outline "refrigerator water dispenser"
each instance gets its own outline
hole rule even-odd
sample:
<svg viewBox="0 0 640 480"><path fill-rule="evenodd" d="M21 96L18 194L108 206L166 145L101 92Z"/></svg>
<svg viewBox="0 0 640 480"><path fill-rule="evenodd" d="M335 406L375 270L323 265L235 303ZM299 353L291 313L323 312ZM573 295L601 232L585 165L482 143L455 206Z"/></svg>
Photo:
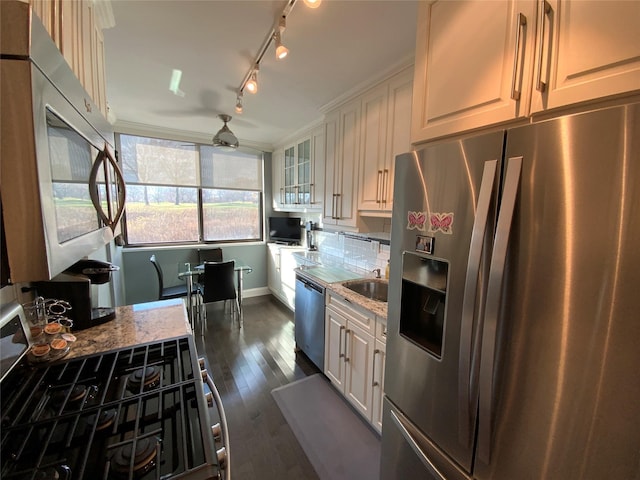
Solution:
<svg viewBox="0 0 640 480"><path fill-rule="evenodd" d="M438 358L442 355L443 336L445 319L446 291L448 276L448 263L444 261L426 257L406 251L403 255L403 266L400 319L400 334L429 353Z"/></svg>

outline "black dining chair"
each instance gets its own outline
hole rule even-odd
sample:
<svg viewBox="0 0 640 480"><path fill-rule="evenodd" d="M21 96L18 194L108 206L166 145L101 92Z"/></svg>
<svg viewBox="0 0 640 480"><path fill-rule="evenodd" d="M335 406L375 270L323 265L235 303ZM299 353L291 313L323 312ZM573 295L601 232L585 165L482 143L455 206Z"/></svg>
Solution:
<svg viewBox="0 0 640 480"><path fill-rule="evenodd" d="M223 257L222 248L214 248L212 249L198 249L198 257L199 265L202 265L206 262L223 262ZM204 275L199 275L197 279L199 286L203 284Z"/></svg>
<svg viewBox="0 0 640 480"><path fill-rule="evenodd" d="M188 293L188 291L186 283L175 286L164 287L163 272L161 267L156 258L155 254L150 256L150 261L154 267L157 274L158 282L158 299L162 300L186 297ZM196 287L192 292L193 296L199 294Z"/></svg>
<svg viewBox="0 0 640 480"><path fill-rule="evenodd" d="M232 310L233 317L237 317L239 327L242 327L242 321L236 288L234 279L235 275L235 262L233 260L225 262L204 262L204 269L202 298L203 308L202 324L203 334L206 323L206 304L216 302L225 301L225 312L226 310L226 300L232 300L235 306Z"/></svg>
<svg viewBox="0 0 640 480"><path fill-rule="evenodd" d="M199 264L203 264L206 262L223 262L223 257L222 248L214 248L212 249L198 249L198 254Z"/></svg>

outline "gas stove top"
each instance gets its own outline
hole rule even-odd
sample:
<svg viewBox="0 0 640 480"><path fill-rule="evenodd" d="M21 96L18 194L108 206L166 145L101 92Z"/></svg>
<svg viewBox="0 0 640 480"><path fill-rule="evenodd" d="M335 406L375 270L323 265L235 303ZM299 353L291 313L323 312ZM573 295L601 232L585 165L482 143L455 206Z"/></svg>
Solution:
<svg viewBox="0 0 640 480"><path fill-rule="evenodd" d="M1 439L0 451L2 463L0 475L3 479L118 479L217 478L218 469L200 370L196 361L195 348L191 336L184 337L80 358L49 365L30 366L24 360L5 377L0 385Z"/></svg>

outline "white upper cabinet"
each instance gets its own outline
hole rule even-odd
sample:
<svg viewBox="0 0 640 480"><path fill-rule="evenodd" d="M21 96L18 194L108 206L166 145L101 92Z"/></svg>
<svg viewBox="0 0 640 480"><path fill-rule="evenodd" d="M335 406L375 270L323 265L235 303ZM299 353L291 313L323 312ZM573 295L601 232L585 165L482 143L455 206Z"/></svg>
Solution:
<svg viewBox="0 0 640 480"><path fill-rule="evenodd" d="M349 102L337 110L330 113L325 117L326 131L325 173L323 220L324 225L332 225L356 228L357 224L357 200L360 130L360 122L361 102L359 98Z"/></svg>
<svg viewBox="0 0 640 480"><path fill-rule="evenodd" d="M533 48L535 37L535 3L531 1L441 1L433 3L420 2L418 18L411 139L412 143L419 143L430 139L513 119L528 114L530 96L522 92L529 92L533 65Z"/></svg>
<svg viewBox="0 0 640 480"><path fill-rule="evenodd" d="M360 169L361 173L360 178L358 207L362 215L390 216L393 204L393 187L395 156L411 149L410 136L413 70L409 68L393 77L388 81L368 92L362 98Z"/></svg>
<svg viewBox="0 0 640 480"><path fill-rule="evenodd" d="M609 96L640 90L640 1L569 1L551 0L544 2L544 8L540 8L536 60L532 113Z"/></svg>
<svg viewBox="0 0 640 480"><path fill-rule="evenodd" d="M634 1L519 0L487 1L451 1L423 2L419 5L411 139L413 144L527 117L534 113L640 90L640 2Z"/></svg>
<svg viewBox="0 0 640 480"><path fill-rule="evenodd" d="M385 189L385 175L388 175L389 169L385 155L386 143L388 91L388 85L385 84L366 94L362 97L361 146L360 153L361 171L359 193L359 202L358 209L363 210L380 210L383 204Z"/></svg>

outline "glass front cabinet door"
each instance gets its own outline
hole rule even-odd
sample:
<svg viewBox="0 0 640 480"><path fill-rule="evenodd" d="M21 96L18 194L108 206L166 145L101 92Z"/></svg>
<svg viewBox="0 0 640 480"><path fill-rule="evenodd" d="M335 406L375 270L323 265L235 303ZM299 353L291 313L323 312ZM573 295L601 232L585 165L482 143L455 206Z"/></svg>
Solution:
<svg viewBox="0 0 640 480"><path fill-rule="evenodd" d="M282 166L283 181L281 186L280 197L282 204L282 208L298 208L314 206L315 202L315 187L313 175L312 142L312 138L308 137L284 149L284 160Z"/></svg>

